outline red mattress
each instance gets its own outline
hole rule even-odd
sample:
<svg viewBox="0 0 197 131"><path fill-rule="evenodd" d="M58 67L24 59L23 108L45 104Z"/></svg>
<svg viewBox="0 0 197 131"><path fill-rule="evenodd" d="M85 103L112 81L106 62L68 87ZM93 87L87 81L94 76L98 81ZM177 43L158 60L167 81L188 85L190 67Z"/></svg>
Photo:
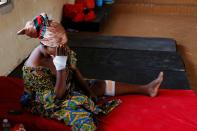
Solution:
<svg viewBox="0 0 197 131"><path fill-rule="evenodd" d="M159 90L159 97L151 98L146 96L138 95L129 95L116 97L123 101L121 105L114 110L108 115L99 117L100 121L99 125L98 130L103 131L140 131L186 131L197 131L197 97L192 90ZM46 118L41 117L32 115L30 113L26 112L21 115L11 115L6 112L11 109L20 109L19 98L23 91L23 81L19 79L4 77L0 77L0 120L2 121L3 118L8 118L11 122L12 125L19 123L23 123L28 130L44 130L42 131L56 130L61 131L70 130L70 128L62 123L55 120L51 120Z"/></svg>

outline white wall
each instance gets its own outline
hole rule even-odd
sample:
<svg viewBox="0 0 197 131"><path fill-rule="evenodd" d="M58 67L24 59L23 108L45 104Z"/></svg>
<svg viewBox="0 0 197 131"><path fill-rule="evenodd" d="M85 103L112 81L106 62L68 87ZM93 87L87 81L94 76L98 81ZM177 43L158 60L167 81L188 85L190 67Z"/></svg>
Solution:
<svg viewBox="0 0 197 131"><path fill-rule="evenodd" d="M67 2L73 2L73 0L11 0L12 4L8 5L8 7L0 7L0 75L6 75L10 73L16 66L22 62L38 44L38 40L33 39L29 39L28 40L26 36L17 36L15 33L25 25L26 21L30 20L35 16L41 13L41 12L45 12L50 16L51 16L56 20L60 22L62 11L63 4Z"/></svg>

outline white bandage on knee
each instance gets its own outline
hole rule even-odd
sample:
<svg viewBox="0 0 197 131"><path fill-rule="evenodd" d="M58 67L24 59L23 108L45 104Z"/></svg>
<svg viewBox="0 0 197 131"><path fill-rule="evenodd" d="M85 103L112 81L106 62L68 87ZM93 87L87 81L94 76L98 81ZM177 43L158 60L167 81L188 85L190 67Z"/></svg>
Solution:
<svg viewBox="0 0 197 131"><path fill-rule="evenodd" d="M105 90L105 94L103 95L110 96L115 96L115 81L107 80L105 80L106 85Z"/></svg>
<svg viewBox="0 0 197 131"><path fill-rule="evenodd" d="M66 68L67 58L67 56L55 56L53 60L53 62L56 68L56 70L62 70Z"/></svg>

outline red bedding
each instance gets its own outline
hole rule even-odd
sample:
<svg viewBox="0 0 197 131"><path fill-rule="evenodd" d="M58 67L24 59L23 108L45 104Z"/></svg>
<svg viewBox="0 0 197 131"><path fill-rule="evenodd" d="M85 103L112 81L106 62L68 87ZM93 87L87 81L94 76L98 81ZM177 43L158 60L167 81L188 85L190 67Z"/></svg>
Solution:
<svg viewBox="0 0 197 131"><path fill-rule="evenodd" d="M100 116L100 122L98 130L103 131L118 131L122 130L127 131L163 131L163 130L168 131L197 131L197 96L190 90L159 90L159 97L151 98L146 96L138 95L129 95L116 97L123 101L122 104L113 111L107 116ZM0 120L2 121L3 118L8 118L13 126L16 123L23 123L28 130L42 130L46 131L53 130L63 131L71 129L62 123L55 120L51 120L46 118L41 117L32 115L27 112L20 115L11 115L7 113L8 110L13 109L20 109L19 98L23 91L23 81L19 79L4 77L0 77Z"/></svg>

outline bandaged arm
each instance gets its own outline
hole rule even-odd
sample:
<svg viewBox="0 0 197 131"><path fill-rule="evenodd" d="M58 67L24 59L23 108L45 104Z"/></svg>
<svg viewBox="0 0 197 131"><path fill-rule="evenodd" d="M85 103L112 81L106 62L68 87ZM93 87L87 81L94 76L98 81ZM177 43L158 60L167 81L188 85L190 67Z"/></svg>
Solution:
<svg viewBox="0 0 197 131"><path fill-rule="evenodd" d="M65 56L55 56L55 59L54 57L53 62L55 66L57 71L62 70L66 68L67 58L69 57Z"/></svg>
<svg viewBox="0 0 197 131"><path fill-rule="evenodd" d="M61 99L64 95L67 89L66 88L66 80L68 76L68 72L69 73L67 69L66 71L67 56L56 56L53 60L56 70L57 70L56 79L55 91L56 97L57 99Z"/></svg>

